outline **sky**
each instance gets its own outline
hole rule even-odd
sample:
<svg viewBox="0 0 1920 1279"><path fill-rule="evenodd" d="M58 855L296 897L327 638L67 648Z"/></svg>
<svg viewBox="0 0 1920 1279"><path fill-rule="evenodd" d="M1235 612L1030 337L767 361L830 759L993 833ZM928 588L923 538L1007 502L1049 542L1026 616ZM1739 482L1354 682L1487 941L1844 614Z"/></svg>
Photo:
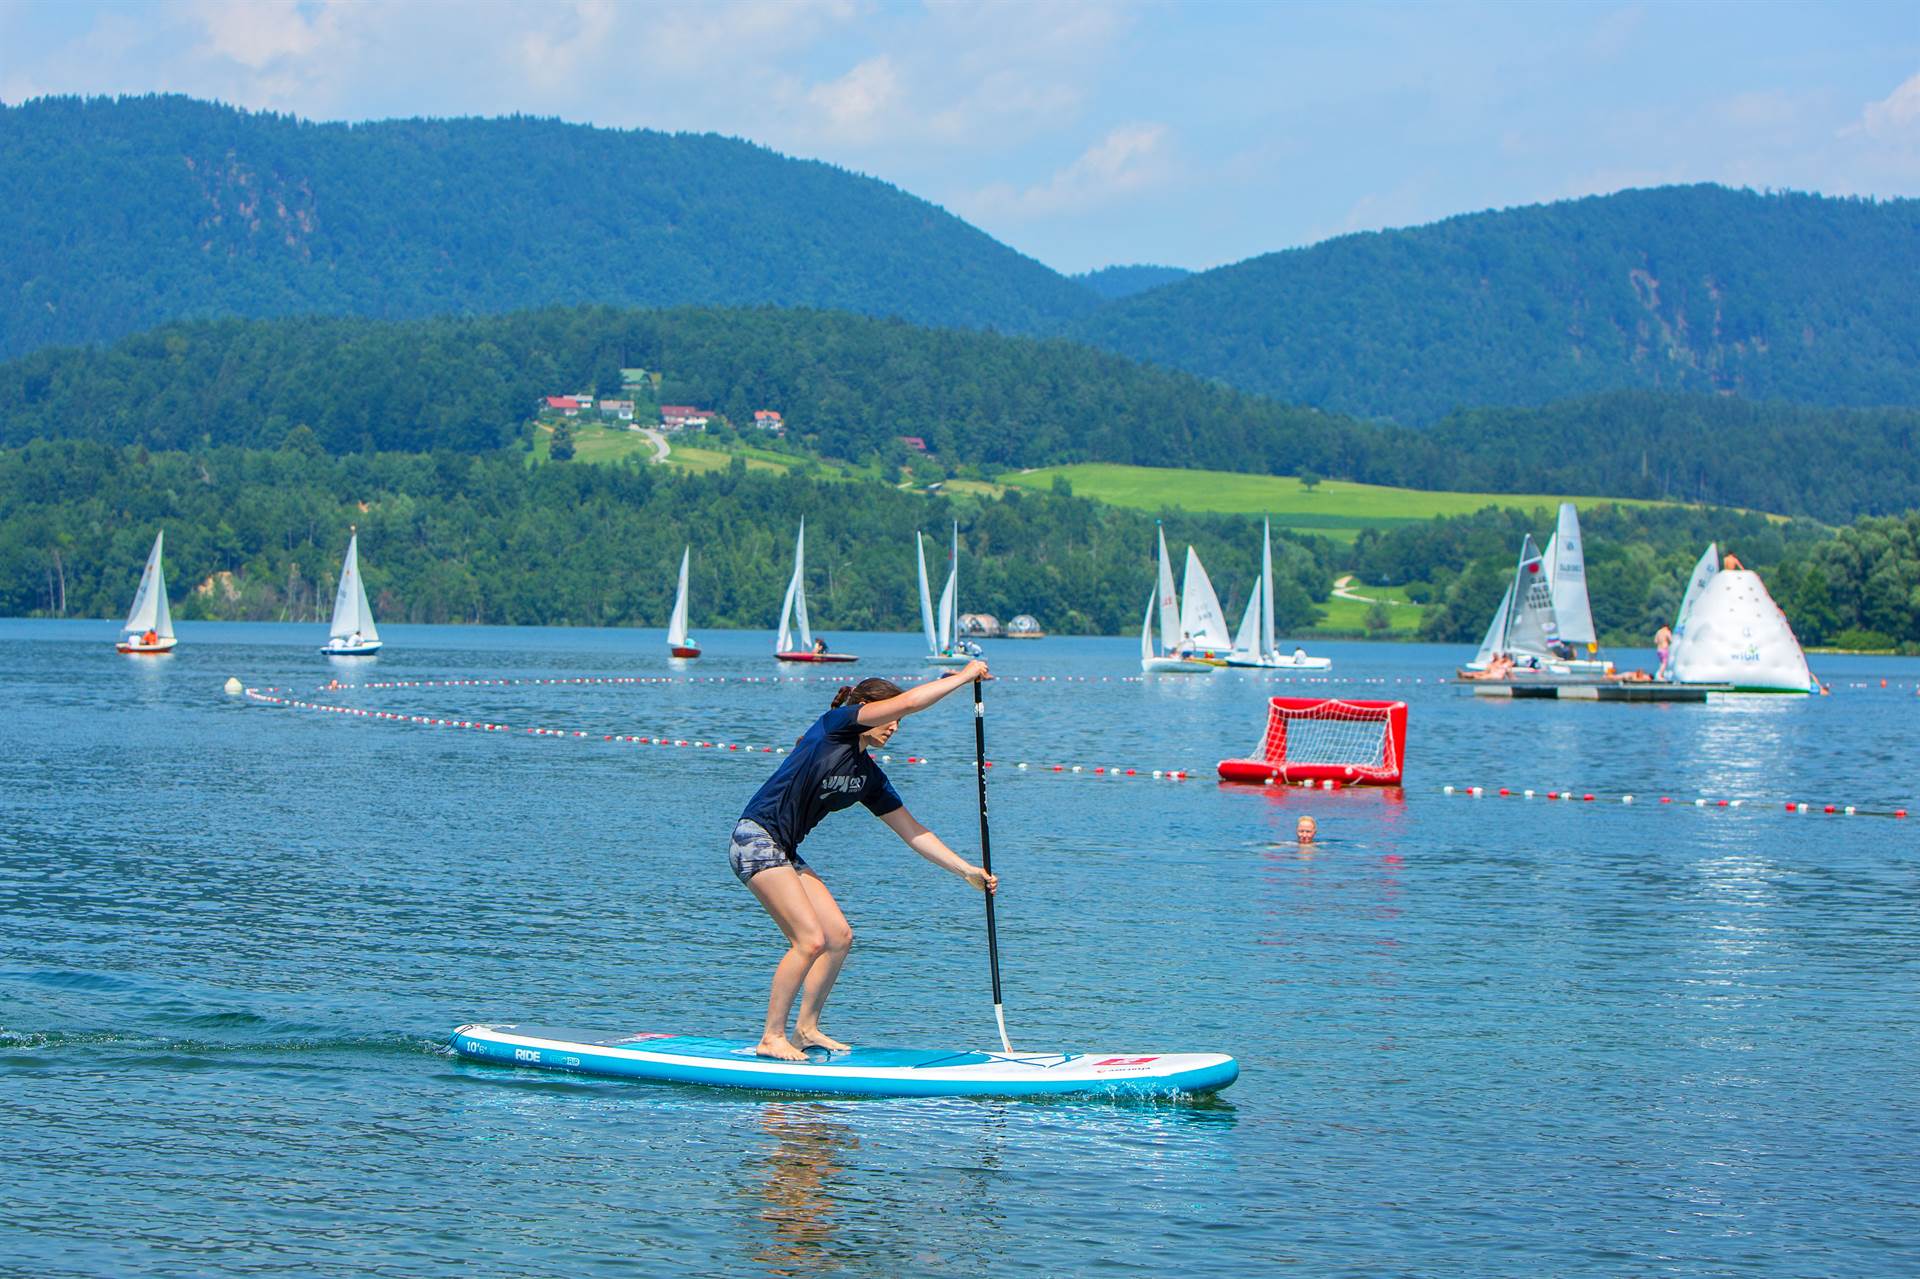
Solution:
<svg viewBox="0 0 1920 1279"><path fill-rule="evenodd" d="M0 0L0 103L48 95L171 92L320 120L525 113L612 128L720 133L874 176L931 201L1061 272L1140 262L1203 269L1356 231L1422 224L1458 214L1682 181L1894 198L1920 195L1920 0L1867 3L1173 3L1160 0L746 0L731 2L574 0Z"/></svg>

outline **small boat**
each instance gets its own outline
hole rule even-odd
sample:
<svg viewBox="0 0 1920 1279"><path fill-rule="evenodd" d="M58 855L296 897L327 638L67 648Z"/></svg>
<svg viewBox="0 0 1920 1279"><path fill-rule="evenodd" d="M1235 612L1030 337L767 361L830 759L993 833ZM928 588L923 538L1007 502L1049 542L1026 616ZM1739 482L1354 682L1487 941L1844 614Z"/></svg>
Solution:
<svg viewBox="0 0 1920 1279"><path fill-rule="evenodd" d="M340 657L372 656L382 648L358 564L357 549L357 529L350 530L350 542L342 565L328 641L320 650L324 655Z"/></svg>
<svg viewBox="0 0 1920 1279"><path fill-rule="evenodd" d="M775 654L776 660L800 663L846 663L858 661L857 655L833 653L816 646L811 633L806 604L804 585L804 518L801 519L796 544L793 573L786 593ZM799 647L795 647L793 626L797 620Z"/></svg>
<svg viewBox="0 0 1920 1279"><path fill-rule="evenodd" d="M120 653L154 655L172 652L177 642L172 628L170 611L162 568L164 529L157 536L145 564L134 602L124 625L122 637L115 646Z"/></svg>
<svg viewBox="0 0 1920 1279"><path fill-rule="evenodd" d="M1167 557L1163 527L1158 533L1158 564L1155 590L1148 603L1141 635L1141 670L1148 673L1206 673L1217 669L1213 664L1180 655L1176 649L1172 652L1157 651L1154 643L1153 627L1156 608L1159 614L1163 649L1169 636L1178 633L1180 610Z"/></svg>
<svg viewBox="0 0 1920 1279"><path fill-rule="evenodd" d="M1527 533L1523 541L1514 576L1472 662L1459 669L1458 677L1468 681L1612 679L1611 663L1600 663L1601 670L1586 662L1568 662L1557 650L1561 640L1548 561Z"/></svg>
<svg viewBox="0 0 1920 1279"><path fill-rule="evenodd" d="M671 657L684 659L697 658L701 655L701 649L688 636L688 578L690 558L690 547L683 550L683 558L679 572L677 593L668 628L668 640Z"/></svg>
<svg viewBox="0 0 1920 1279"><path fill-rule="evenodd" d="M1585 569L1582 538L1575 504L1568 502L1560 504L1555 534L1550 538L1545 555L1550 570L1552 595L1560 642L1576 654L1584 647L1588 656L1563 658L1558 664L1571 673L1592 675L1612 673L1613 663L1598 656L1597 634L1592 616Z"/></svg>
<svg viewBox="0 0 1920 1279"><path fill-rule="evenodd" d="M1190 545L1187 551L1182 587L1180 618L1181 638L1176 655L1214 667L1227 666L1227 654L1232 645L1221 606L1209 577L1194 548Z"/></svg>
<svg viewBox="0 0 1920 1279"><path fill-rule="evenodd" d="M1279 652L1275 635L1270 521L1264 529L1261 575L1249 597L1248 604L1225 663L1231 667L1309 670L1326 670L1331 668L1333 659L1308 655L1303 648L1296 647L1290 655Z"/></svg>
<svg viewBox="0 0 1920 1279"><path fill-rule="evenodd" d="M964 666L979 654L976 646L973 652L967 651L970 646L958 636L957 583L958 562L957 525L955 521L950 552L950 571L940 598L937 617L931 600L925 562L923 537L916 530L916 548L919 574L918 581L923 630L928 649L925 661L936 666Z"/></svg>

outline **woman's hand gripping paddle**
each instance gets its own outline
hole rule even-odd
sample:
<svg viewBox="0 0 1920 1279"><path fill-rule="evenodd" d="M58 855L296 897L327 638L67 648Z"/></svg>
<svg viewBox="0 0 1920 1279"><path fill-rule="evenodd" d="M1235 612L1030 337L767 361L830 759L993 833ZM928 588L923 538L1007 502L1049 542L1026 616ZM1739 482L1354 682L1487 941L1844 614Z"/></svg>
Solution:
<svg viewBox="0 0 1920 1279"><path fill-rule="evenodd" d="M984 748L984 707L980 680L973 681L973 696L975 715L976 756L979 802L981 865L986 874L992 875L986 792L986 764ZM1006 1030L997 953L994 895L990 889L984 893L993 1003L997 1023L1004 1051L1013 1052Z"/></svg>

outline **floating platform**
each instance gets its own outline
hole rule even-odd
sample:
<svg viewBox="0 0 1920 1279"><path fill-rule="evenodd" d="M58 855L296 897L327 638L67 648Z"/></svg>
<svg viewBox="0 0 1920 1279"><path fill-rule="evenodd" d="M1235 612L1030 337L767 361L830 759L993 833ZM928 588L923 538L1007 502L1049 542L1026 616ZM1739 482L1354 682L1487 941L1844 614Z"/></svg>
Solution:
<svg viewBox="0 0 1920 1279"><path fill-rule="evenodd" d="M1708 701L1709 695L1735 693L1735 685L1720 683L1681 683L1661 681L1563 680L1555 681L1471 682L1475 697L1523 699L1542 699L1656 703L1695 703Z"/></svg>

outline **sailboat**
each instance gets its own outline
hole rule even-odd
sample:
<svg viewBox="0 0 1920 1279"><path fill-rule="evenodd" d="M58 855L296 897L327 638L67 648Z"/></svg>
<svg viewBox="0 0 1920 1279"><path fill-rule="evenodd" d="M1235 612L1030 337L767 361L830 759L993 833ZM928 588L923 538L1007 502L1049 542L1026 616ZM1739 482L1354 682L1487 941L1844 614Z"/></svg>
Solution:
<svg viewBox="0 0 1920 1279"><path fill-rule="evenodd" d="M701 654L700 648L688 636L688 578L690 558L690 546L683 550L683 558L679 573L676 598L668 628L668 640L671 656L675 658L698 658Z"/></svg>
<svg viewBox="0 0 1920 1279"><path fill-rule="evenodd" d="M1598 657L1597 636L1589 601L1582 540L1577 512L1573 502L1560 504L1555 534L1548 543L1545 559L1549 567L1554 610L1558 625L1558 639L1577 653L1582 645L1586 650L1586 657L1571 657L1555 664L1571 673L1588 674L1606 674L1612 671L1612 662Z"/></svg>
<svg viewBox="0 0 1920 1279"><path fill-rule="evenodd" d="M963 666L978 653L966 651L969 646L958 635L957 574L958 570L957 521L954 526L950 554L950 573L941 594L937 616L930 596L922 536L916 531L919 595L924 634L928 648L926 662L941 666Z"/></svg>
<svg viewBox="0 0 1920 1279"><path fill-rule="evenodd" d="M1331 669L1331 658L1308 656L1302 648L1284 656L1278 651L1274 622L1270 521L1263 532L1262 572L1249 597L1246 609L1226 661L1227 666L1322 670Z"/></svg>
<svg viewBox="0 0 1920 1279"><path fill-rule="evenodd" d="M1148 604L1141 635L1141 669L1149 673L1206 673L1217 668L1212 664L1179 655L1181 630L1179 601L1175 593L1163 528L1158 532L1158 561L1156 589ZM1159 613L1162 652L1156 652L1153 636L1155 610Z"/></svg>
<svg viewBox="0 0 1920 1279"><path fill-rule="evenodd" d="M807 613L804 584L804 518L801 519L796 544L793 573L785 597L775 655L780 661L818 663L858 661L857 655L833 653L816 649ZM797 621L799 646L795 648L793 625Z"/></svg>
<svg viewBox="0 0 1920 1279"><path fill-rule="evenodd" d="M1227 631L1223 612L1209 577L1194 548L1189 545L1184 569L1180 618L1181 638L1179 648L1182 656L1216 666L1226 665L1226 652L1231 648L1232 640Z"/></svg>
<svg viewBox="0 0 1920 1279"><path fill-rule="evenodd" d="M350 542L342 565L328 641L320 650L324 655L345 657L374 655L382 647L359 568L357 553L357 529L350 530Z"/></svg>
<svg viewBox="0 0 1920 1279"><path fill-rule="evenodd" d="M162 568L164 529L157 536L145 564L134 602L124 625L122 638L115 644L118 652L133 654L160 654L170 652L176 645Z"/></svg>
<svg viewBox="0 0 1920 1279"><path fill-rule="evenodd" d="M1495 657L1504 655L1513 661L1512 671L1498 678L1571 674L1568 666L1554 651L1559 638L1559 626L1554 607L1552 583L1545 559L1530 534L1526 534L1512 580L1475 660L1482 665L1461 668L1463 678L1489 678L1483 673Z"/></svg>

